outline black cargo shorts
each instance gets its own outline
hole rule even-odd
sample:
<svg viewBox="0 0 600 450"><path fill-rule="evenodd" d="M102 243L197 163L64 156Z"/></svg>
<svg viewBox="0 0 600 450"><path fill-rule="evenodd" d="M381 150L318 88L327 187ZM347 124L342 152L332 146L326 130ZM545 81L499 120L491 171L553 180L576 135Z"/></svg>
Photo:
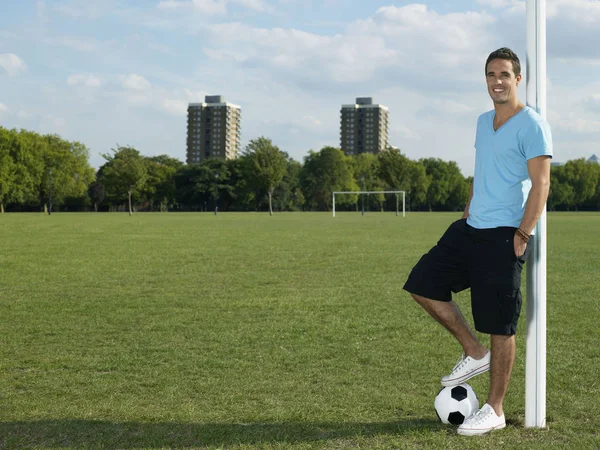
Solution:
<svg viewBox="0 0 600 450"><path fill-rule="evenodd" d="M456 293L471 287L472 311L476 330L483 333L501 335L515 335L523 298L520 289L522 269L530 251L528 245L523 256L517 257L514 252L514 236L516 227L502 227L486 229L476 229L467 224L465 219L461 219L451 224L439 241L427 254L423 255L412 270L403 288L409 292L429 299L448 302L452 300L452 292Z"/></svg>

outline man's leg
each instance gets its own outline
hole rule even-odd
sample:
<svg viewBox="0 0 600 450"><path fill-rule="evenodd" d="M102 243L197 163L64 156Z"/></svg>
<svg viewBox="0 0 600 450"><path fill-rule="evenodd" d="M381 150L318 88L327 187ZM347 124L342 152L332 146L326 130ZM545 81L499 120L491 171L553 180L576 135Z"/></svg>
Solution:
<svg viewBox="0 0 600 450"><path fill-rule="evenodd" d="M458 434L470 436L485 434L491 431L504 428L506 424L503 408L503 403L507 390L514 361L515 351L515 335L491 335L491 381L489 394L487 402L474 414L469 417L461 424L457 430Z"/></svg>
<svg viewBox="0 0 600 450"><path fill-rule="evenodd" d="M447 302L432 300L415 294L411 294L415 301L427 311L430 315L447 329L458 341L462 347L466 356L470 356L475 359L481 359L486 355L488 350L479 341L464 318L456 303L452 301Z"/></svg>
<svg viewBox="0 0 600 450"><path fill-rule="evenodd" d="M491 376L490 389L487 403L494 408L495 412L500 417L503 413L503 402L507 391L515 357L516 344L514 335L507 336L505 335L491 335Z"/></svg>

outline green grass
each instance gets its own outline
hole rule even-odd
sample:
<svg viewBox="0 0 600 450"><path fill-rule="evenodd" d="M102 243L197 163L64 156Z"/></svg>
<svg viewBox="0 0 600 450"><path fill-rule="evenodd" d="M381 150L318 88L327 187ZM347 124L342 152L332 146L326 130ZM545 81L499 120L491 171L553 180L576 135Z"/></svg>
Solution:
<svg viewBox="0 0 600 450"><path fill-rule="evenodd" d="M248 214L138 214L130 217L125 214L7 214L0 216L0 448L240 448L293 449L416 448L451 449L596 448L600 446L599 382L600 214L550 214L548 218L548 429L524 429L525 306L519 327L517 360L506 402L507 429L483 437L465 438L437 421L433 405L440 377L452 367L461 349L401 288L412 266L458 215L414 213L404 218L389 214L339 213L335 219L326 213ZM483 403L489 384L487 375L470 381ZM470 317L468 292L456 298Z"/></svg>

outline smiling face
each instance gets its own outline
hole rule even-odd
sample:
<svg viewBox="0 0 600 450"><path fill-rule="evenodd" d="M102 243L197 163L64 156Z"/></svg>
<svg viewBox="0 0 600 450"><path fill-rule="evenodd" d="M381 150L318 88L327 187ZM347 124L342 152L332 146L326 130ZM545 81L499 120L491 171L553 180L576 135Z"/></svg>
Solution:
<svg viewBox="0 0 600 450"><path fill-rule="evenodd" d="M515 76L512 61L498 58L490 61L487 66L486 71L486 75L488 90L490 96L496 105L511 103L518 103L517 94L517 87L523 77L521 75Z"/></svg>

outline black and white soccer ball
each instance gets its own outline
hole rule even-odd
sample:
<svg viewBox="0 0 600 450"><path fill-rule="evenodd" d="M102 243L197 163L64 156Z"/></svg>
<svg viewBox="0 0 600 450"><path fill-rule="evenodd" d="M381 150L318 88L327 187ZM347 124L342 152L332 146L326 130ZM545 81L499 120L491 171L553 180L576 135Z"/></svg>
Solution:
<svg viewBox="0 0 600 450"><path fill-rule="evenodd" d="M459 385L451 387L443 387L436 397L434 403L437 415L443 423L450 424L459 425L463 423L465 419L471 415L479 409L479 401L477 395L469 384L464 383Z"/></svg>

